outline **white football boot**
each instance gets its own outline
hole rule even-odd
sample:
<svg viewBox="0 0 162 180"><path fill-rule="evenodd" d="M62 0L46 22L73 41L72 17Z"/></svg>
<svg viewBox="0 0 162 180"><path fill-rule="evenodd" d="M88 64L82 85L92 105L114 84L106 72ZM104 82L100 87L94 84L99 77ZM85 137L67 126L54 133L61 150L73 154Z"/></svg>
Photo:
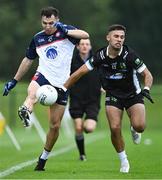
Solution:
<svg viewBox="0 0 162 180"><path fill-rule="evenodd" d="M130 168L129 161L127 160L123 161L125 162L121 162L120 172L123 173L128 173Z"/></svg>

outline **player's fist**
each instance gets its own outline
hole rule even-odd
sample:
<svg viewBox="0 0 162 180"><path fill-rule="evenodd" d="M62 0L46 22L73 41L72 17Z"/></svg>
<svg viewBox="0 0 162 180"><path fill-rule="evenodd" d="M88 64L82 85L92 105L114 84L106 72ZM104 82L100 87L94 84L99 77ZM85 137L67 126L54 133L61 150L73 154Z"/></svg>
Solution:
<svg viewBox="0 0 162 180"><path fill-rule="evenodd" d="M151 98L150 93L148 89L143 89L142 91L142 95L148 99L151 103L154 103L153 99Z"/></svg>
<svg viewBox="0 0 162 180"><path fill-rule="evenodd" d="M64 26L64 24L60 22L56 22L54 25L54 28L55 26L58 30L62 32L66 35L68 33L68 29L67 29L65 24Z"/></svg>
<svg viewBox="0 0 162 180"><path fill-rule="evenodd" d="M6 83L4 87L4 89L3 96L7 96L10 90L14 88L16 86L17 82L17 80L13 79L12 80Z"/></svg>

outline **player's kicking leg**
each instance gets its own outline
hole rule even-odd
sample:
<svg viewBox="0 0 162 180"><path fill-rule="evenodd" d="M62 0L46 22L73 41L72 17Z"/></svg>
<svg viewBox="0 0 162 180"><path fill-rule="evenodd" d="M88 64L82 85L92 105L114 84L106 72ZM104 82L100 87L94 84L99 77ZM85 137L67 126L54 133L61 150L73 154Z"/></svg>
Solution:
<svg viewBox="0 0 162 180"><path fill-rule="evenodd" d="M21 119L24 126L24 127L28 127L30 124L30 116L31 112L29 110L26 106L22 105L23 106L19 107L18 112L18 114L20 118Z"/></svg>
<svg viewBox="0 0 162 180"><path fill-rule="evenodd" d="M36 101L36 97L35 95L37 90L40 86L39 85L36 81L31 81L28 88L28 95L24 103L20 108L19 106L18 114L20 118L21 119L24 126L24 127L28 127L30 124L30 115L32 111L33 107L33 105L36 103L37 99Z"/></svg>

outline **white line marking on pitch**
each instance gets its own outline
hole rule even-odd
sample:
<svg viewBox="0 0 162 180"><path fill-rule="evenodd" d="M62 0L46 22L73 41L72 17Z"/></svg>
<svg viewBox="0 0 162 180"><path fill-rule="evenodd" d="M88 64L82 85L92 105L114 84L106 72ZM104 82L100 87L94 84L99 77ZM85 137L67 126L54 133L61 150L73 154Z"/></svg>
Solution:
<svg viewBox="0 0 162 180"><path fill-rule="evenodd" d="M16 165L11 167L11 168L5 170L1 172L0 173L0 178L7 176L15 172L31 165L37 162L38 158L32 160L30 160ZM77 147L74 145L72 145L70 146L59 149L55 151L50 154L50 157L54 157L67 152L72 150L73 149ZM104 133L97 133L97 135L93 136L90 138L88 139L87 137L87 143L85 144L89 144L103 138L104 137Z"/></svg>

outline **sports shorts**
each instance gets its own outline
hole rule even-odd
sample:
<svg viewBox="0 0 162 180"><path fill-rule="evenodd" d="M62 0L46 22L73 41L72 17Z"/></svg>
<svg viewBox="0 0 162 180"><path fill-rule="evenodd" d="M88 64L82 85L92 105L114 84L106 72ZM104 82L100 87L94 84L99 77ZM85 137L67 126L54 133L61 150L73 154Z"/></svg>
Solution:
<svg viewBox="0 0 162 180"><path fill-rule="evenodd" d="M90 102L86 102L82 100L80 100L74 97L70 98L69 110L70 114L73 119L79 118L83 118L84 114L85 116L85 120L87 119L91 119L97 121L97 117L99 112L100 106L100 99L99 99L95 101Z"/></svg>
<svg viewBox="0 0 162 180"><path fill-rule="evenodd" d="M122 110L124 110L124 108L127 109L133 105L139 103L144 104L144 99L142 94L141 93L134 96L135 97L127 98L120 98L107 94L106 93L105 105L108 106L114 106Z"/></svg>
<svg viewBox="0 0 162 180"><path fill-rule="evenodd" d="M66 106L68 98L68 93L69 95L68 91L64 92L61 88L56 87L52 85L51 84L41 73L37 72L36 72L34 76L33 75L32 80L37 82L40 86L45 85L50 85L54 87L55 87L56 91L57 89L58 97L56 103L60 105L62 105Z"/></svg>

